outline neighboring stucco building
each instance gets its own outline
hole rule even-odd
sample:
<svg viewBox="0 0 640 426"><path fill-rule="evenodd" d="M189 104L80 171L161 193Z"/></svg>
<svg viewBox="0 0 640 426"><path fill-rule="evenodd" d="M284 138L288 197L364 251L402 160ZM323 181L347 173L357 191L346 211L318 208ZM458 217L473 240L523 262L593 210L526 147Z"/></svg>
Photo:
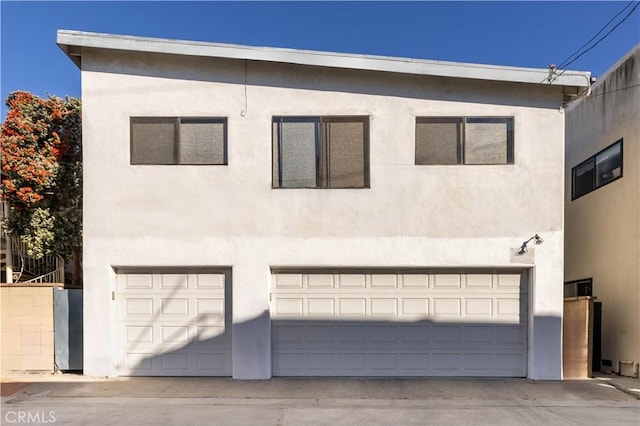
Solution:
<svg viewBox="0 0 640 426"><path fill-rule="evenodd" d="M627 374L636 372L640 360L640 50L640 45L633 49L594 83L590 95L568 106L566 116L566 196L565 281L592 280L592 294L602 303L602 330L601 354L603 367Z"/></svg>
<svg viewBox="0 0 640 426"><path fill-rule="evenodd" d="M142 375L224 375L242 379L262 379L274 376L508 376L558 380L562 375L564 103L589 85L589 73L567 73L548 83L546 70L156 39L59 31L58 43L82 71L84 182L84 373L93 376ZM544 243L516 256L522 243L537 233Z"/></svg>

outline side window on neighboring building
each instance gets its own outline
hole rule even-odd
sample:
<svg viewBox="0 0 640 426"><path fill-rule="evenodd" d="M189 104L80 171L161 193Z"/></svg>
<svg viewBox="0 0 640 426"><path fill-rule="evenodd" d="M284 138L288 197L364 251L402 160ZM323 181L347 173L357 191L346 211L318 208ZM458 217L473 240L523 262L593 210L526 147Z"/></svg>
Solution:
<svg viewBox="0 0 640 426"><path fill-rule="evenodd" d="M369 188L369 120L365 115L356 117L274 117L272 126L273 154L273 166L272 187L278 188Z"/></svg>
<svg viewBox="0 0 640 426"><path fill-rule="evenodd" d="M493 164L513 164L514 160L513 149L513 117L420 117L416 119L415 165L445 165L466 164L470 165Z"/></svg>
<svg viewBox="0 0 640 426"><path fill-rule="evenodd" d="M227 165L226 135L227 118L195 117L130 117L131 146L131 165Z"/></svg>
<svg viewBox="0 0 640 426"><path fill-rule="evenodd" d="M598 188L603 186L622 177L623 173L622 151L623 138L598 153L572 168L572 201L593 191Z"/></svg>

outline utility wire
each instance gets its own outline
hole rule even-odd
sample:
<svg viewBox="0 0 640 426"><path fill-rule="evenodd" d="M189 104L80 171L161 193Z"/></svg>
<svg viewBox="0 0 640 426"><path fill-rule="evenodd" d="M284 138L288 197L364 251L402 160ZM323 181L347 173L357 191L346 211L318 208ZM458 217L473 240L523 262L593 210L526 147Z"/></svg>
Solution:
<svg viewBox="0 0 640 426"><path fill-rule="evenodd" d="M563 68L568 61L576 55L580 53L580 51L590 43L599 35L620 15L631 5L635 2L631 0L628 4L613 17L589 40L581 46L578 50L573 53L557 66L558 70L559 69Z"/></svg>
<svg viewBox="0 0 640 426"><path fill-rule="evenodd" d="M609 35L625 21L626 21L640 5L640 2L636 2L636 4L630 12L619 22L612 28L594 44L575 58L563 66L568 66L582 56L595 47Z"/></svg>
<svg viewBox="0 0 640 426"><path fill-rule="evenodd" d="M601 42L606 38L624 22L631 16L640 5L640 2L636 2L635 1L636 5L628 12L626 16L599 39L590 47L582 52L574 58L568 62L565 60L562 66L567 67L578 59L585 54L597 46ZM568 70L565 69L557 75L548 77L546 80L550 83L556 80ZM612 20L623 12L628 6L634 2L630 2L627 6L620 11ZM612 21L610 20L603 28L605 28ZM598 34L599 34L603 31L601 30ZM576 54L574 53L570 58ZM588 44L591 40L590 41L585 44Z"/></svg>

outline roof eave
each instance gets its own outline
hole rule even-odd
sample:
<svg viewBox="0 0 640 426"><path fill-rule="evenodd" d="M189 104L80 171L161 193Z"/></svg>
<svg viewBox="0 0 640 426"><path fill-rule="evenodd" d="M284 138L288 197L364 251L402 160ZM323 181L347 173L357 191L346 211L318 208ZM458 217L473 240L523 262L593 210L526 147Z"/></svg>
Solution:
<svg viewBox="0 0 640 426"><path fill-rule="evenodd" d="M557 71L553 80L549 83L549 69L524 68L403 58L290 49L260 47L226 44L116 35L63 30L57 32L57 43L77 66L81 68L81 48L107 49L179 55L198 56L286 63L324 67L390 72L396 73L511 82L574 87L588 87L591 73L578 71Z"/></svg>

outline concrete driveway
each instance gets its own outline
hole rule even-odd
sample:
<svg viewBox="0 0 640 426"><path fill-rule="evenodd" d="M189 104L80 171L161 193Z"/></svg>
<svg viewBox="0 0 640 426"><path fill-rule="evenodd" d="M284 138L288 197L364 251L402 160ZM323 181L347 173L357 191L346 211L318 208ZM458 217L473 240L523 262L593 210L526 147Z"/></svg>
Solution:
<svg viewBox="0 0 640 426"><path fill-rule="evenodd" d="M276 379L265 381L238 381L216 378L145 378L91 379L80 376L55 379L51 379L34 381L10 396L2 398L2 424L119 425L462 425L640 425L640 400L599 380L569 381L533 381L522 379Z"/></svg>

